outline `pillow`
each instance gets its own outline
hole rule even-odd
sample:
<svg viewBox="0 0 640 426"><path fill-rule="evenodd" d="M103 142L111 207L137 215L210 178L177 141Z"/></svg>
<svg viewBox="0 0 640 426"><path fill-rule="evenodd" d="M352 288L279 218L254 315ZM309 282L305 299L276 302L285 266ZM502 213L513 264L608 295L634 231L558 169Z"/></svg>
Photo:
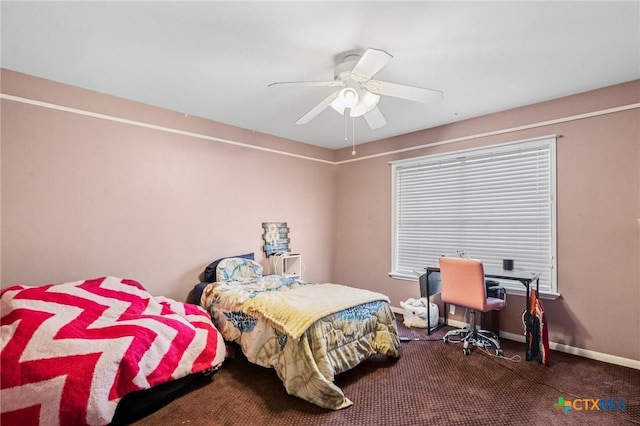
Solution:
<svg viewBox="0 0 640 426"><path fill-rule="evenodd" d="M227 258L220 258L210 264L205 268L204 275L204 281L209 282L215 282L217 277L216 272L217 267L220 262ZM235 256L230 256L236 258L242 258L247 259L254 260L254 253L249 253L241 255Z"/></svg>
<svg viewBox="0 0 640 426"><path fill-rule="evenodd" d="M262 276L263 269L261 265L253 260L242 258L226 258L219 262L217 268L217 282L226 281L248 281L256 279Z"/></svg>
<svg viewBox="0 0 640 426"><path fill-rule="evenodd" d="M194 286L194 287L192 295L193 297L193 303L197 305L200 305L200 301L203 293L205 289L209 284L208 282L202 282Z"/></svg>

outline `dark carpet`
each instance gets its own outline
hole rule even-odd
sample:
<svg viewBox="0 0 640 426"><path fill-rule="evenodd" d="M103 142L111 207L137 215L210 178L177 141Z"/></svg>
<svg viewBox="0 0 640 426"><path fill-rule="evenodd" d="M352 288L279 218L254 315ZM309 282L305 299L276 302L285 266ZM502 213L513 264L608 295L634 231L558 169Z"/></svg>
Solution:
<svg viewBox="0 0 640 426"><path fill-rule="evenodd" d="M210 378L199 378L184 394L157 411L138 421L135 425L273 425L292 426L325 425L625 425L640 424L640 371L558 352L552 350L550 366L524 361L524 344L502 339L505 359L496 358L476 348L470 356L464 356L460 344L444 344L441 338L446 328L427 337L426 330L405 328L399 316L398 326L401 336L417 340L402 341L402 357L397 360L375 355L351 371L337 375L335 382L354 403L351 407L338 411L329 411L287 394L275 371L250 364L241 354L226 361L222 369ZM566 412L557 406L560 396L576 407Z"/></svg>

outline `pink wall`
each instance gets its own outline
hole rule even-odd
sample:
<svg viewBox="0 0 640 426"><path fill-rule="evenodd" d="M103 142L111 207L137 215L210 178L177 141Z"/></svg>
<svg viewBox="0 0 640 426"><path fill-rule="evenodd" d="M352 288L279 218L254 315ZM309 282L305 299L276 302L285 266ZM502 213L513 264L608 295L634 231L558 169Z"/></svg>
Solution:
<svg viewBox="0 0 640 426"><path fill-rule="evenodd" d="M292 250L304 253L305 278L314 281L329 281L331 268L331 230L333 226L335 165L236 146L2 99L2 285L55 283L111 275L139 279L151 292L184 300L208 263L220 257L253 251L263 260L261 222L266 221L285 221L289 224ZM8 94L219 137L322 159L333 157L331 151L265 136L91 92L2 70L2 93Z"/></svg>
<svg viewBox="0 0 640 426"><path fill-rule="evenodd" d="M418 283L393 279L388 276L391 266L391 169L389 161L446 151L555 134L562 135L557 144L557 175L558 287L561 298L544 301L550 329L550 340L557 343L640 361L640 223L640 108L640 80L613 87L475 119L368 144L357 149L361 156L371 155L563 118L621 106L637 104L634 109L485 137L476 137L460 142L435 146L398 154L386 155L361 161L339 164L336 200L336 236L334 242L334 280L377 290L389 294L395 307L402 300L419 295ZM510 295L507 309L501 313L501 330L518 335L524 334L520 316L524 307L524 297ZM338 151L338 161L350 159L350 149Z"/></svg>
<svg viewBox="0 0 640 426"><path fill-rule="evenodd" d="M184 300L206 265L217 257L254 251L262 261L262 221L288 221L293 249L302 253L306 269L304 278L313 281L332 281L384 292L396 307L402 299L419 296L418 283L388 278L390 267L391 179L389 161L456 149L554 134L562 135L558 143L558 286L562 298L545 302L553 342L640 361L640 230L640 114L638 108L483 137L472 136L640 102L640 81L633 82L359 146L355 162L349 150L331 151L244 130L8 71L2 69L2 93L194 133L185 135L2 99L1 184L2 254L0 275L3 287L18 283L33 285L89 278L108 274L140 280L153 293ZM502 331L521 335L522 297L512 296L501 316ZM469 140L393 154L389 152L457 138ZM230 145L206 138L220 138L248 146ZM276 153L250 147L282 151Z"/></svg>

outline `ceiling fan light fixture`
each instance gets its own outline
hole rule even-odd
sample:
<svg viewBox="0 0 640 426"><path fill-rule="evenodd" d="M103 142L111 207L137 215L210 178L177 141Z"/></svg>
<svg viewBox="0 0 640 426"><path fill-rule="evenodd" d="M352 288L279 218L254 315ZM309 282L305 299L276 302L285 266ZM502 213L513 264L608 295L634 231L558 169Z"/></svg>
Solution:
<svg viewBox="0 0 640 426"><path fill-rule="evenodd" d="M341 107L346 108L352 108L357 105L359 101L359 97L358 92L354 89L350 87L346 87L340 91L338 97L338 101Z"/></svg>
<svg viewBox="0 0 640 426"><path fill-rule="evenodd" d="M350 111L350 117L359 117L369 112L375 108L378 104L380 100L380 96L370 92L366 90L360 90L360 100Z"/></svg>

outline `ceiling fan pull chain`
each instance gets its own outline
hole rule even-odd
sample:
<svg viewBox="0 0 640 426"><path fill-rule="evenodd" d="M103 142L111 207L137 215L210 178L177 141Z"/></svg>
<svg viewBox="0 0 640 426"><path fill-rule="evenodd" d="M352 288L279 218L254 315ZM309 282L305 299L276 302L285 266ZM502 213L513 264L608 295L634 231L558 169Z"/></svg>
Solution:
<svg viewBox="0 0 640 426"><path fill-rule="evenodd" d="M356 155L355 144L355 118L352 118L352 156L354 156ZM345 116L346 118L346 113Z"/></svg>
<svg viewBox="0 0 640 426"><path fill-rule="evenodd" d="M348 141L348 125L347 121L348 119L346 114L344 114L344 140L347 141Z"/></svg>

